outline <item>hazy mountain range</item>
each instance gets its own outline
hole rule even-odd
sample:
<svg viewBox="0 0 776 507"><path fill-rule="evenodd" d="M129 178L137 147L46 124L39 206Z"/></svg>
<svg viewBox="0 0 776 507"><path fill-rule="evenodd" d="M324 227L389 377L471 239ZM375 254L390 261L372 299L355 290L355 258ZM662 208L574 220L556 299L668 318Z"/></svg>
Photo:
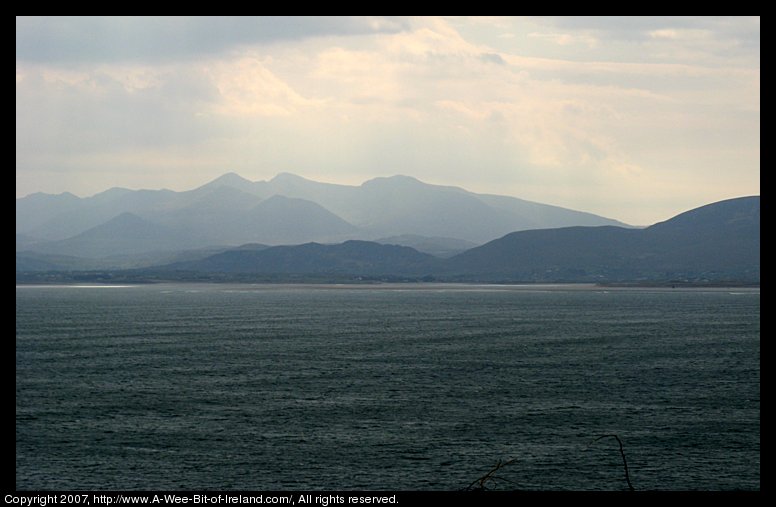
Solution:
<svg viewBox="0 0 776 507"><path fill-rule="evenodd" d="M234 273L272 275L345 275L375 277L404 277L451 281L574 282L699 281L759 281L760 248L759 231L760 214L759 197L747 197L724 201L695 209L644 229L634 229L612 226L560 228L515 232L447 259L437 257L406 247L363 241L350 241L329 245L311 243L295 246L270 247L259 245L226 251L201 259L174 263L160 268L168 273Z"/></svg>
<svg viewBox="0 0 776 507"><path fill-rule="evenodd" d="M315 182L285 172L268 181L251 182L232 172L191 191L111 189L87 198L80 198L68 193L56 195L36 193L16 201L17 252L29 252L22 257L50 255L93 259L95 267L153 264L155 252L161 258L172 253L205 248L238 246L244 244L289 245L316 242L329 243L350 240L374 240L410 246L435 255L449 256L514 231L582 225L625 225L615 220L573 210L526 201L510 197L476 194L459 188L426 184L407 176L373 179L359 186L339 185Z"/></svg>
<svg viewBox="0 0 776 507"><path fill-rule="evenodd" d="M17 280L20 272L82 271L107 268L113 271L83 276L133 280L205 280L306 279L389 279L504 282L634 282L671 281L760 283L760 196L736 198L703 206L643 229L608 224L609 219L505 197L476 195L456 188L427 185L407 177L377 179L358 187L322 184L283 174L269 182L252 183L229 174L190 192L112 190L84 200L65 194L53 197L37 194L17 201L17 251ZM447 221L446 213L463 222L462 231L474 226L479 215L481 229L499 230L490 220L527 224L575 218L597 224L513 231L480 245ZM66 238L41 241L35 237L59 224L70 232L78 230L66 217L81 221L80 229L113 211L119 214ZM115 265L144 266L144 268L117 272ZM387 233L400 233L370 241L362 238ZM46 211L46 205L61 209L58 215ZM20 209L29 209L27 216L19 217ZM320 237L328 238L326 243L309 240ZM245 243L238 246L226 246L230 241ZM470 210L472 215L460 214L461 208ZM385 205L382 217L377 211Z"/></svg>

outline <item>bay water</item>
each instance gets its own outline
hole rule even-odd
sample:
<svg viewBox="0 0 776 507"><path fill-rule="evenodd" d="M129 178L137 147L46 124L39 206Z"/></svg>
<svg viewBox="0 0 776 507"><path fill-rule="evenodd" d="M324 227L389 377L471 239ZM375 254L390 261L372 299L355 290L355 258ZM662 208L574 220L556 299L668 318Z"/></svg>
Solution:
<svg viewBox="0 0 776 507"><path fill-rule="evenodd" d="M548 490L627 490L619 445L612 435L620 437L633 485L637 490L760 490L760 289L620 289L589 286L495 286L412 284L353 286L160 284L131 286L16 286L16 485L18 489L99 490L462 490L498 464L513 459L486 486L499 489Z"/></svg>

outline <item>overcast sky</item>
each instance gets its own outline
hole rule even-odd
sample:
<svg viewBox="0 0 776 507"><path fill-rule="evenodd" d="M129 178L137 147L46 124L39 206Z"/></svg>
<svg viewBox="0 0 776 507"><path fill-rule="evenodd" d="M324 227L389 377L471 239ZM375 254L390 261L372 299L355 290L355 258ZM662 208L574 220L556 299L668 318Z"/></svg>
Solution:
<svg viewBox="0 0 776 507"><path fill-rule="evenodd" d="M87 196L111 187L191 189L232 170L255 182L285 171L325 182L357 184L378 176L407 174L429 183L459 186L475 192L503 194L595 213L637 225L647 225L706 203L760 192L760 17L382 18L36 18L16 19L16 197L39 191Z"/></svg>

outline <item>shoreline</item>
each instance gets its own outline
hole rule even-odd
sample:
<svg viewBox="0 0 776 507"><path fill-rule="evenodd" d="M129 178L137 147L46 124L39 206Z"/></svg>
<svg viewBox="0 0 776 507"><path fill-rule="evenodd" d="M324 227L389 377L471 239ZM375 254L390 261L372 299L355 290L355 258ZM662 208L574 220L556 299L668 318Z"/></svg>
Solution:
<svg viewBox="0 0 776 507"><path fill-rule="evenodd" d="M16 289L33 288L68 288L91 289L154 287L184 287L234 288L234 290L285 290L295 289L342 290L383 290L406 291L504 291L547 292L563 291L568 292L580 291L619 292L652 291L657 290L669 292L742 290L748 293L759 293L761 286L752 284L661 284L631 283L604 284L582 283L493 283L473 282L469 283L453 282L374 282L368 283L294 282L248 282L220 281L216 282L196 281L157 281L159 282L85 283L72 282L32 283L17 282Z"/></svg>

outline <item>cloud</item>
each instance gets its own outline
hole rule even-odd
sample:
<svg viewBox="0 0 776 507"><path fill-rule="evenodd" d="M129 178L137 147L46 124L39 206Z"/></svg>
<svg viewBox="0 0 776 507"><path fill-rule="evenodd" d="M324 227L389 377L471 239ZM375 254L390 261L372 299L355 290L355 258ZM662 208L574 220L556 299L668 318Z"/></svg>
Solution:
<svg viewBox="0 0 776 507"><path fill-rule="evenodd" d="M708 30L720 34L729 33L743 22L747 25L751 22L731 17L691 16L570 16L568 17L554 17L534 18L535 20L555 26L578 31L593 31L611 40L615 39L644 40L650 38L650 33L659 30L671 29L694 30Z"/></svg>
<svg viewBox="0 0 776 507"><path fill-rule="evenodd" d="M484 62L497 64L501 65L505 64L504 59L497 53L482 53L479 58Z"/></svg>
<svg viewBox="0 0 776 507"><path fill-rule="evenodd" d="M648 32L649 37L656 39L681 40L698 40L709 41L713 34L708 30L673 29L659 29Z"/></svg>
<svg viewBox="0 0 776 507"><path fill-rule="evenodd" d="M590 39L599 41L602 52L620 61L625 54L630 60L651 61L693 61L699 64L751 64L755 58L759 63L760 17L668 16L575 16L571 17L554 17L532 18L539 26L546 28L536 33L560 44L565 41ZM611 47L613 51L607 51L606 47ZM640 52L634 52L634 48L639 48Z"/></svg>
<svg viewBox="0 0 776 507"><path fill-rule="evenodd" d="M232 169L252 179L266 179L283 170L332 182L359 183L372 177L404 172L434 183L459 185L477 191L499 193L592 211L635 223L650 223L650 218L628 210L657 198L680 201L682 195L727 197L731 191L759 186L759 141L759 49L746 52L743 24L724 20L616 19L477 19L473 29L467 18L249 19L148 18L143 24L136 18L66 19L62 22L22 18L16 22L62 32L41 35L37 50L17 46L17 101L17 195L40 190L85 192L118 185L187 189ZM140 41L141 27L147 34L143 50L123 48L120 41ZM31 27L16 36L32 45ZM107 32L87 37L87 24ZM262 34L250 28L270 24ZM64 30L75 30L69 42Z"/></svg>
<svg viewBox="0 0 776 507"><path fill-rule="evenodd" d="M598 39L590 34L584 34L574 35L567 33L543 33L533 32L528 34L528 37L537 38L547 40L561 46L582 45L591 48L598 46Z"/></svg>
<svg viewBox="0 0 776 507"><path fill-rule="evenodd" d="M85 63L131 61L136 62L157 62L204 57L225 51L236 46L260 43L269 43L323 36L345 36L399 32L408 28L407 21L401 18L381 17L326 17L308 16L286 17L267 16L263 17L16 17L16 61L58 63Z"/></svg>
<svg viewBox="0 0 776 507"><path fill-rule="evenodd" d="M256 56L247 56L225 62L219 62L210 67L209 72L220 95L218 103L214 108L214 113L229 116L283 116L302 112L322 102L303 97L289 85L274 74Z"/></svg>

